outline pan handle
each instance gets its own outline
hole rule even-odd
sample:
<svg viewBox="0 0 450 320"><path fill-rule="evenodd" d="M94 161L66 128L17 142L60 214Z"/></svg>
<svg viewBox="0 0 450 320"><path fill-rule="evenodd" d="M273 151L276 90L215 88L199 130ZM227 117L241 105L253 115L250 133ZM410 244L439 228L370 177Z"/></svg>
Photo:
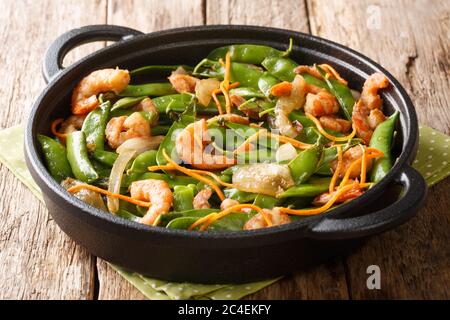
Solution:
<svg viewBox="0 0 450 320"><path fill-rule="evenodd" d="M65 56L72 49L82 44L97 41L120 41L130 37L143 34L142 32L126 27L111 25L90 25L68 31L57 38L46 51L43 64L43 75L46 83L50 82L57 74L63 70L62 62Z"/></svg>
<svg viewBox="0 0 450 320"><path fill-rule="evenodd" d="M421 174L408 165L402 169L400 173L394 181L403 186L404 189L400 198L396 202L385 208L375 212L366 215L341 219L335 219L327 218L312 226L309 231L308 237L312 239L327 240L349 239L368 236L380 233L403 223L416 214L425 200L427 192L427 186L425 181Z"/></svg>

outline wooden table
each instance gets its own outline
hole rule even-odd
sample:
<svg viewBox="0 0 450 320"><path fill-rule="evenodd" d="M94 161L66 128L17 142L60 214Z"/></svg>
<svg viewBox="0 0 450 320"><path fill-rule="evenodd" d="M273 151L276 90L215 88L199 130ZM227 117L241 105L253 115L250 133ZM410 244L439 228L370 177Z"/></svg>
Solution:
<svg viewBox="0 0 450 320"><path fill-rule="evenodd" d="M58 35L72 28L92 24L111 24L124 25L146 32L176 27L206 24L250 24L286 28L309 33L330 39L355 49L377 61L393 73L405 87L413 99L421 123L450 134L450 82L450 6L448 1L326 0L131 0L50 0L0 0L0 68L2 76L0 82L0 126L4 128L25 122L33 102L45 85L41 75L41 62L45 50ZM310 271L290 276L249 297L251 299L296 299L435 298L442 299L450 297L450 199L449 195L450 179L431 188L427 204L413 220L397 229L372 239L357 252ZM0 166L0 299L140 299L144 296L119 276L103 261L92 256L69 239L55 224L45 208L5 167ZM366 267L373 264L381 267L381 290L367 290L366 285ZM67 64L105 45L97 42L72 51L66 60Z"/></svg>

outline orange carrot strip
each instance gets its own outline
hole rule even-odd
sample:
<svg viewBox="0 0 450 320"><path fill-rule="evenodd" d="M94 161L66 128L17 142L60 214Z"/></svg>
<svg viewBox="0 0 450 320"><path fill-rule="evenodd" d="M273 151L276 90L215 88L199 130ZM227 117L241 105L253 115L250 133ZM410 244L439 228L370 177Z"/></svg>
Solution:
<svg viewBox="0 0 450 320"><path fill-rule="evenodd" d="M342 168L343 157L342 148L340 145L337 145L338 155L338 161L336 170L334 173L329 186L329 193L332 193L334 190L336 183L338 177Z"/></svg>
<svg viewBox="0 0 450 320"><path fill-rule="evenodd" d="M327 64L320 64L322 65L318 65L328 73L326 74L330 74L333 76L340 82L345 85L349 84L348 83L345 79L343 79L340 75L331 65Z"/></svg>
<svg viewBox="0 0 450 320"><path fill-rule="evenodd" d="M132 203L139 206L146 207L150 207L151 203L149 202L141 201L121 194L113 193L95 186L94 186L87 184L81 184L70 187L66 190L71 193L75 193L83 189L87 189L92 191L106 195L110 197L115 198Z"/></svg>
<svg viewBox="0 0 450 320"><path fill-rule="evenodd" d="M275 85L271 87L270 92L270 94L276 97L285 96L290 96L292 91L292 83L285 81L282 82Z"/></svg>
<svg viewBox="0 0 450 320"><path fill-rule="evenodd" d="M51 131L53 135L59 138L65 139L67 136L67 134L61 133L57 131L57 126L63 122L65 120L62 118L61 118L54 120L51 124Z"/></svg>

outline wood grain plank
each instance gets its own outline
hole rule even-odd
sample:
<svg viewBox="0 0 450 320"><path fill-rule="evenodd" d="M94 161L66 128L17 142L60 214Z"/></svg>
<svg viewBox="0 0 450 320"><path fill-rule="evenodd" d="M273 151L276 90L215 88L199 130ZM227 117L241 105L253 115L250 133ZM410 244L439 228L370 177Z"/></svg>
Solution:
<svg viewBox="0 0 450 320"><path fill-rule="evenodd" d="M450 3L439 1L334 1L318 0L308 2L312 33L336 41L360 51L380 63L393 73L407 89L416 107L420 122L445 132L450 133L450 115L448 108L450 101L449 87L450 43ZM427 204L417 217L405 225L381 236L372 238L358 253L351 256L347 262L352 298L360 299L369 298L431 298L444 299L449 298L450 266L450 219L448 212L450 201L448 190L450 183L448 179L430 190ZM366 267L372 264L380 265L382 278L381 290L368 290L366 286Z"/></svg>
<svg viewBox="0 0 450 320"><path fill-rule="evenodd" d="M82 248L76 245L61 231L53 221L45 208L5 167L1 166L0 172L0 216L1 221L0 228L0 299L92 299L94 295L94 259ZM54 39L62 33L72 28L87 24L104 23L106 19L105 12L106 4L105 0L37 1L24 1L2 0L0 15L0 42L2 46L0 53L0 68L2 72L2 79L0 89L0 99L3 103L0 109L0 126L3 128L24 122L34 100L45 85L41 75L41 63L45 50ZM78 59L84 52L73 50L68 61ZM94 16L86 12L97 12Z"/></svg>
<svg viewBox="0 0 450 320"><path fill-rule="evenodd" d="M135 0L127 1L109 0L108 5L108 24L124 25L145 32L151 32L171 28L196 25L200 25L204 23L203 8L203 1L199 0L192 1L176 0L167 0L163 1L155 0ZM144 297L138 290L127 282L102 260L98 259L97 264L99 287L98 299L103 300L122 299L120 300L137 299L143 299Z"/></svg>
<svg viewBox="0 0 450 320"><path fill-rule="evenodd" d="M278 0L248 1L230 0L226 1L218 0L208 0L206 8L206 20L207 24L249 24L283 28L304 32L309 31L307 10L303 1L289 0ZM341 260L337 260L304 273L299 273L285 278L281 281L273 284L267 288L248 297L248 299L324 299L328 298L333 299L344 299L348 298L348 294L346 285L345 270Z"/></svg>

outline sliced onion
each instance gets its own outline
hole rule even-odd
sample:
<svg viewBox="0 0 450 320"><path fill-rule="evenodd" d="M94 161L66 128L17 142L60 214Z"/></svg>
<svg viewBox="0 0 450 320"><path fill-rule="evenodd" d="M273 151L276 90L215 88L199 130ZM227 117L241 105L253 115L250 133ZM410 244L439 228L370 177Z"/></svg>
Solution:
<svg viewBox="0 0 450 320"><path fill-rule="evenodd" d="M120 152L118 157L114 163L111 172L108 187L108 191L114 193L120 193L120 190L123 174L128 164L131 160L137 153L136 150L125 149L125 151ZM119 209L119 199L107 197L107 204L108 210L112 213L116 213Z"/></svg>
<svg viewBox="0 0 450 320"><path fill-rule="evenodd" d="M100 194L94 191L86 189L81 189L81 190L73 194L74 196L83 201L91 205L92 206L102 210L107 211L107 209ZM66 189L70 189L69 188L77 185L84 184L83 182L76 180L72 178L67 178L61 182L61 186Z"/></svg>
<svg viewBox="0 0 450 320"><path fill-rule="evenodd" d="M233 174L232 179L233 184L237 189L248 192L265 194L266 195L275 196L280 193L285 189L295 185L289 169L287 165L260 163L262 164L254 164L239 166Z"/></svg>
<svg viewBox="0 0 450 320"><path fill-rule="evenodd" d="M352 95L355 100L359 100L361 95L361 93L360 92L356 90L350 89Z"/></svg>
<svg viewBox="0 0 450 320"><path fill-rule="evenodd" d="M286 161L294 159L297 155L297 152L295 148L291 143L285 143L287 144L283 144L277 149L276 154L276 161L279 162Z"/></svg>
<svg viewBox="0 0 450 320"><path fill-rule="evenodd" d="M208 106L211 100L213 91L220 88L220 83L217 79L211 78L207 78L209 79L204 79L197 82L195 89L195 94L200 104L204 106Z"/></svg>
<svg viewBox="0 0 450 320"><path fill-rule="evenodd" d="M149 137L140 137L134 138L127 140L121 145L115 151L120 154L126 151L126 150L130 151L134 151L138 154L150 150L156 150L165 137L163 136L153 136Z"/></svg>

